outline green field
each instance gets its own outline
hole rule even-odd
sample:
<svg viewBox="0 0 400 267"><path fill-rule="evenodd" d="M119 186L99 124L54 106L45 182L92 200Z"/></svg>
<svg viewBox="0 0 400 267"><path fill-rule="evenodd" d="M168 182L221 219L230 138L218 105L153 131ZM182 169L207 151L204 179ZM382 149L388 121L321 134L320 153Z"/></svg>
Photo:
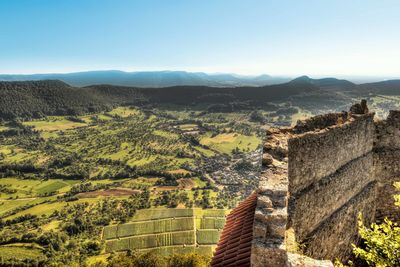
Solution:
<svg viewBox="0 0 400 267"><path fill-rule="evenodd" d="M66 205L62 202L54 202L52 203L46 203L37 205L17 213L14 215L7 217L7 219L12 219L23 215L30 214L39 216L52 214L54 211L59 210Z"/></svg>
<svg viewBox="0 0 400 267"><path fill-rule="evenodd" d="M232 153L232 150L236 148L243 151L250 151L255 150L260 143L260 139L256 136L245 136L240 134L232 133L230 134L220 134L214 137L208 136L205 137L200 140L200 143L214 149L223 153L228 154Z"/></svg>
<svg viewBox="0 0 400 267"><path fill-rule="evenodd" d="M30 198L44 195L45 194L55 193L59 192L60 193L65 192L70 189L72 185L80 182L76 180L48 179L30 179L8 178L2 178L0 181L0 185L16 191L13 193L0 193L0 199L11 198Z"/></svg>
<svg viewBox="0 0 400 267"><path fill-rule="evenodd" d="M188 250L192 250L202 254L211 255L212 251L218 240L225 221L226 210L179 209L147 209L143 210L139 210L132 219L133 222L122 224L108 226L104 228L103 234L103 238L106 242L106 253L134 249L142 250L147 249L157 249L165 253L173 251L178 252L182 252Z"/></svg>
<svg viewBox="0 0 400 267"><path fill-rule="evenodd" d="M110 226L105 228L104 233L104 238L107 239L119 238L128 236L137 235L153 234L158 233L171 232L189 230L194 230L193 219L185 217L186 218L165 219L161 219L150 221L139 222Z"/></svg>
<svg viewBox="0 0 400 267"><path fill-rule="evenodd" d="M142 221L153 220L164 219L174 217L192 217L194 213L193 209L146 209L142 210L138 210L135 215L132 219L131 221Z"/></svg>
<svg viewBox="0 0 400 267"><path fill-rule="evenodd" d="M220 233L221 230L213 229L198 229L196 233L197 237L197 243L201 245L214 245L218 242Z"/></svg>
<svg viewBox="0 0 400 267"><path fill-rule="evenodd" d="M196 219L196 227L199 229L223 229L223 227L225 223L225 219L224 218L220 218L206 217L204 218Z"/></svg>
<svg viewBox="0 0 400 267"><path fill-rule="evenodd" d="M86 124L85 123L75 122L68 120L63 117L49 117L45 119L27 122L24 123L25 125L34 127L36 130L41 131L55 131L71 129L86 126Z"/></svg>
<svg viewBox="0 0 400 267"><path fill-rule="evenodd" d="M162 247L166 246L189 245L194 245L195 239L192 231L181 231L173 233L153 234L149 235L128 237L115 240L110 240L106 242L106 252L118 251L122 251L132 249L140 249Z"/></svg>
<svg viewBox="0 0 400 267"><path fill-rule="evenodd" d="M41 250L37 248L33 247L23 246L0 246L0 255L1 259L5 260L14 259L18 259L23 260L27 259L40 261L41 260L45 257Z"/></svg>
<svg viewBox="0 0 400 267"><path fill-rule="evenodd" d="M203 255L210 256L212 255L216 247L217 246L205 245L199 245L195 246L179 246L161 247L157 248L145 249L141 250L142 252L153 251L161 255L186 254L184 253L195 253Z"/></svg>

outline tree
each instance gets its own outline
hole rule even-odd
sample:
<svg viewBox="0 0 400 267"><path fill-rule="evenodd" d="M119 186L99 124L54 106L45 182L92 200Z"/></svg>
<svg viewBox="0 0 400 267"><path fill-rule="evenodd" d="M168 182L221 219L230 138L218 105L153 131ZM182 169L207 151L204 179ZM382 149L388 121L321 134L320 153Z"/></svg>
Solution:
<svg viewBox="0 0 400 267"><path fill-rule="evenodd" d="M265 119L263 115L260 111L256 110L252 111L250 115L250 119L249 120L253 122L256 122L263 123Z"/></svg>

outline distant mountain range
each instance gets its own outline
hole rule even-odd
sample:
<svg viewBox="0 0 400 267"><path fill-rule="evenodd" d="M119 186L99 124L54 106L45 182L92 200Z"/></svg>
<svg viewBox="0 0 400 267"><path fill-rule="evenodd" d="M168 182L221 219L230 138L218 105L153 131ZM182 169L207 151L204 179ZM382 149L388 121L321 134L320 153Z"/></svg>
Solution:
<svg viewBox="0 0 400 267"><path fill-rule="evenodd" d="M63 81L57 80L17 81L0 81L0 119L7 119L22 118L26 119L41 117L49 115L78 115L107 110L119 105L137 105L149 107L164 105L178 105L188 107L199 107L210 112L228 112L236 110L252 110L260 108L267 110L275 110L282 107L294 106L318 113L319 110L326 110L337 111L344 110L355 99L380 95L400 95L400 80L392 80L372 83L356 84L346 80L331 78L313 79L307 76L302 76L290 81L278 84L259 86L217 86L181 85L177 86L144 88L131 86L124 86L105 84L95 84L81 87L73 86Z"/></svg>
<svg viewBox="0 0 400 267"><path fill-rule="evenodd" d="M153 71L127 72L115 70L108 70L104 71L93 71L58 74L30 74L26 75L16 74L0 74L0 81L20 81L55 80L59 80L67 83L73 86L81 87L90 85L109 84L122 86L143 87L164 87L184 85L209 86L216 87L256 86L260 86L276 84L286 82L291 79L287 77L275 77L267 75L251 76L244 76L233 74L208 74L200 72L170 71Z"/></svg>

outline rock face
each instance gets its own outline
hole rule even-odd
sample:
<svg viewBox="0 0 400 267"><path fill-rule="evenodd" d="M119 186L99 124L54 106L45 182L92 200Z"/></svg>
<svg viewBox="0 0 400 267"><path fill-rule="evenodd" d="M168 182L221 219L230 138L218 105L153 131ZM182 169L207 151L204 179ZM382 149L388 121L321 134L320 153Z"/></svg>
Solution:
<svg viewBox="0 0 400 267"><path fill-rule="evenodd" d="M264 147L263 168L260 180L257 203L254 220L251 265L255 267L264 266L333 266L331 262L335 259L346 260L351 254L352 250L351 243L358 243L357 222L358 213L362 213L366 224L382 220L386 215L395 220L400 220L400 212L395 208L393 196L394 190L393 183L400 180L400 111L391 111L386 121L374 121L374 114L369 112L365 101L351 107L350 112L334 113L319 116L300 122L294 128L276 129L269 129Z"/></svg>

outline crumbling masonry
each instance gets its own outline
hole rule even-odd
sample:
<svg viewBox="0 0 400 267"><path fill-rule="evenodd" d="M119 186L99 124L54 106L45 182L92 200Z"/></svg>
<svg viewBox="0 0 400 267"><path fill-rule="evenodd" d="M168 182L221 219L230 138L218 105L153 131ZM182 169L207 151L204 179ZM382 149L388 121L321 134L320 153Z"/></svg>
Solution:
<svg viewBox="0 0 400 267"><path fill-rule="evenodd" d="M235 209L228 218L214 257L211 266L295 267L320 267L333 266L332 262L336 259L344 261L352 255L352 245L358 242L357 220L360 212L365 223L380 222L385 216L395 221L400 221L400 212L394 204L395 182L400 180L400 111L391 111L387 119L382 121L374 120L374 113L369 112L365 101L351 107L350 112L334 113L318 116L299 122L292 128L272 128L267 131L263 154L263 167L258 191Z"/></svg>
<svg viewBox="0 0 400 267"><path fill-rule="evenodd" d="M394 204L394 182L400 181L400 111L391 111L387 119L383 121L374 121L374 113L369 113L366 102L351 107L350 112L334 113L314 117L298 123L294 128L273 129L267 130L267 137L264 145L263 168L257 198L253 231L251 266L333 266L330 262L310 259L324 260L347 259L352 253L352 243L357 243L357 217L361 211L365 223L380 221L386 216L395 221L400 220L400 214Z"/></svg>

